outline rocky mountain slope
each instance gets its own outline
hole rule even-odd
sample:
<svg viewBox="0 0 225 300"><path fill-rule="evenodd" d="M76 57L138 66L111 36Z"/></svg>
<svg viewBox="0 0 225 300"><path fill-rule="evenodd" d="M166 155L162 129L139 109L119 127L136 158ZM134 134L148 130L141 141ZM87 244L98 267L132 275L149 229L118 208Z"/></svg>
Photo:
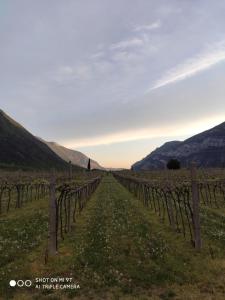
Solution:
<svg viewBox="0 0 225 300"><path fill-rule="evenodd" d="M181 163L181 167L185 167L189 165L191 161L195 161L199 167L225 167L225 122L213 128L198 134L182 142L180 141L174 141L165 143L164 145L158 148L143 159L135 163L132 167L133 170L137 170L164 169L169 159L174 158L178 159Z"/></svg>
<svg viewBox="0 0 225 300"><path fill-rule="evenodd" d="M44 141L52 151L53 151L60 157L65 161L67 162L71 161L73 165L74 164L80 166L84 168L87 168L89 158L84 154L80 152L75 150L69 149L58 144L54 142L48 142ZM91 169L105 169L101 166L95 161L91 159Z"/></svg>
<svg viewBox="0 0 225 300"><path fill-rule="evenodd" d="M46 169L53 168L60 169L64 169L68 168L68 164L62 159L53 152L46 144L42 142L34 136L18 123L7 115L7 114L0 109L0 167L13 168Z"/></svg>

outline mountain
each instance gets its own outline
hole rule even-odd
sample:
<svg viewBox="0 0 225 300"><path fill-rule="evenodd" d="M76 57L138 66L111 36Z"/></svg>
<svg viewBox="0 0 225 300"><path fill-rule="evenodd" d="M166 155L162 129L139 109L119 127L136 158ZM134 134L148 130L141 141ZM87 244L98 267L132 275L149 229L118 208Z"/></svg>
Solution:
<svg viewBox="0 0 225 300"><path fill-rule="evenodd" d="M80 152L75 150L69 149L58 144L54 142L49 142L42 140L46 145L60 157L65 161L67 162L71 161L73 165L74 164L84 168L87 168L89 158L87 156ZM101 166L95 161L91 159L91 169L105 169Z"/></svg>
<svg viewBox="0 0 225 300"><path fill-rule="evenodd" d="M37 169L45 169L49 168L64 169L68 168L68 164L53 152L49 147L34 136L18 123L7 115L4 111L0 110L0 167L20 168Z"/></svg>
<svg viewBox="0 0 225 300"><path fill-rule="evenodd" d="M174 141L168 142L158 148L143 159L133 164L132 169L137 170L164 169L169 159L174 158L179 160L183 168L189 165L191 161L195 161L199 167L225 167L225 122L221 124L187 139L183 142L179 141Z"/></svg>
<svg viewBox="0 0 225 300"><path fill-rule="evenodd" d="M109 168L105 168L106 171L112 171L112 172L116 172L116 171L123 171L123 170L126 170L125 168L111 168L109 167ZM128 170L128 169L127 170Z"/></svg>

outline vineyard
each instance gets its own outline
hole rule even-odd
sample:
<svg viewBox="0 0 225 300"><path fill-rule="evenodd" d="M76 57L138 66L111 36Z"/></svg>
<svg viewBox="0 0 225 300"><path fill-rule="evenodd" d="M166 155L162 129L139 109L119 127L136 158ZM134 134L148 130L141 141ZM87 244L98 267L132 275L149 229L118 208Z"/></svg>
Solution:
<svg viewBox="0 0 225 300"><path fill-rule="evenodd" d="M191 170L142 172L124 171L115 172L95 171L78 172L66 174L54 172L48 173L2 173L0 177L0 224L1 228L0 245L0 299L145 299L224 299L225 249L225 170L196 170L194 165ZM64 291L43 290L9 287L9 280L30 279L52 276L71 276L79 285L81 289Z"/></svg>
<svg viewBox="0 0 225 300"><path fill-rule="evenodd" d="M142 201L144 206L154 211L159 217L161 222L168 222L169 224L175 232L182 233L183 237L188 237L195 248L201 249L200 224L200 214L206 214L209 210L206 208L223 209L225 206L225 180L217 178L211 179L210 174L204 179L197 180L197 172L194 178L189 175L189 181L187 175L183 178L181 176L175 180L163 180L159 178L151 180L147 180L139 177L115 174L114 175L117 180L126 188L138 198Z"/></svg>

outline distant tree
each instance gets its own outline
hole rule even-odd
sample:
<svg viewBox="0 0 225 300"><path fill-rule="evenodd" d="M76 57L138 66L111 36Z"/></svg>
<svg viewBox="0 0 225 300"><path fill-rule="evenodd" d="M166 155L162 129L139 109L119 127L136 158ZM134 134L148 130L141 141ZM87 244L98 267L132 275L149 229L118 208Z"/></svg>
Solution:
<svg viewBox="0 0 225 300"><path fill-rule="evenodd" d="M90 171L91 169L91 161L89 157L87 169Z"/></svg>
<svg viewBox="0 0 225 300"><path fill-rule="evenodd" d="M176 159L170 159L167 164L167 169L171 169L175 170L180 169L180 162Z"/></svg>

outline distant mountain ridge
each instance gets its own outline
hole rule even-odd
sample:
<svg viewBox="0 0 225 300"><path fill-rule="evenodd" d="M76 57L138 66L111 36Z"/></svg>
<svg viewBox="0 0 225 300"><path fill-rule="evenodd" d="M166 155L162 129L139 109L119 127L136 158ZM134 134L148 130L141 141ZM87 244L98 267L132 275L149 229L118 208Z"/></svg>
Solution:
<svg viewBox="0 0 225 300"><path fill-rule="evenodd" d="M2 110L0 110L0 165L4 167L31 168L43 169L50 168L64 169L67 167L66 163L51 150L47 145L43 143L34 136L29 132L22 126L10 117Z"/></svg>
<svg viewBox="0 0 225 300"><path fill-rule="evenodd" d="M193 136L194 137L189 138L182 142L180 141L172 141L166 143L149 154L148 156L132 165L132 170L137 170L164 169L169 159L174 158L178 159L181 163L181 166L185 167L189 165L191 161L195 161L199 167L224 167L225 163L225 121L223 123L203 132Z"/></svg>
<svg viewBox="0 0 225 300"><path fill-rule="evenodd" d="M84 154L80 152L75 150L69 149L54 142L48 142L41 139L44 143L46 143L49 148L53 151L60 157L65 161L67 162L71 161L73 165L74 164L84 168L87 168L89 157L88 157ZM91 169L104 169L103 167L99 165L99 163L94 160L91 159Z"/></svg>
<svg viewBox="0 0 225 300"><path fill-rule="evenodd" d="M89 158L81 152L69 149L68 149L53 142L47 142L34 136L18 123L9 116L2 110L0 110L0 167L5 168L17 168L30 169L45 169L54 168L63 170L68 169L68 162L71 161L74 169L81 170L87 167ZM95 161L91 159L91 169L104 169Z"/></svg>

